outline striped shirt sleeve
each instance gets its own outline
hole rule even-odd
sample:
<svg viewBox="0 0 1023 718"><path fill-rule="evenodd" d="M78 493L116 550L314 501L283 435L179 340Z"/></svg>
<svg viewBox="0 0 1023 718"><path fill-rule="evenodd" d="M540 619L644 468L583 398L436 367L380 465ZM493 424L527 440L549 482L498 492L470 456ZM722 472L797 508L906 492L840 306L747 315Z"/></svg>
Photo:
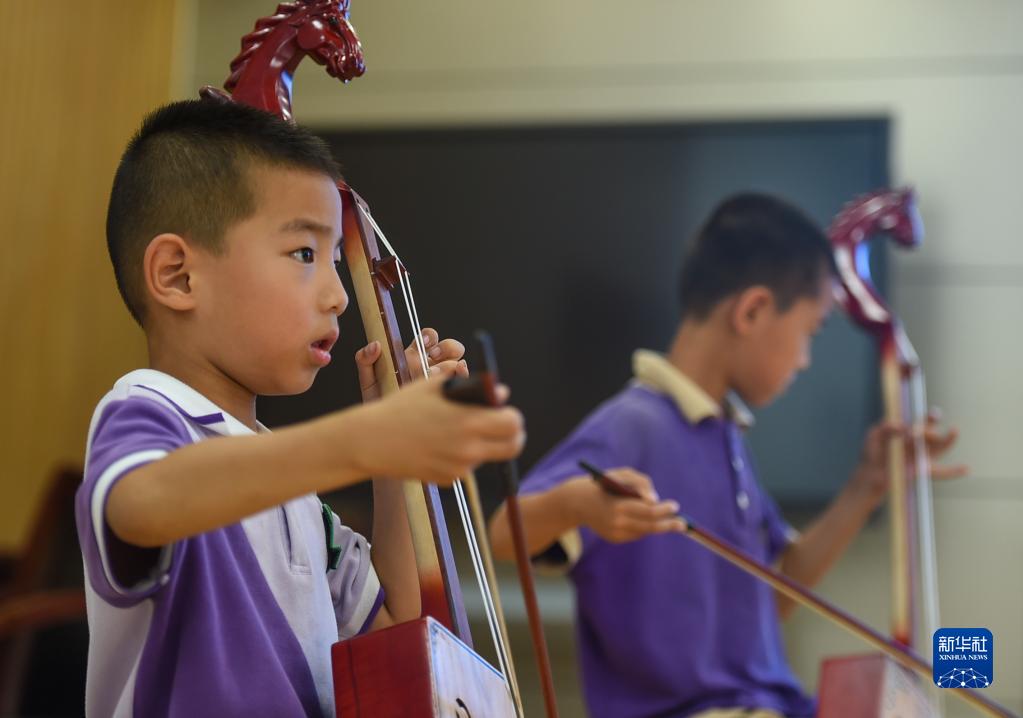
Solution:
<svg viewBox="0 0 1023 718"><path fill-rule="evenodd" d="M156 592L165 583L174 559L174 547L143 548L131 545L117 538L107 525L105 509L111 490L128 473L150 462L161 459L177 448L192 443L192 438L181 417L168 407L141 397L130 397L110 401L99 407L89 439L84 479L76 495L76 521L88 578L95 592L108 603L121 607L132 605Z"/></svg>
<svg viewBox="0 0 1023 718"><path fill-rule="evenodd" d="M328 570L327 574L338 627L338 639L343 640L365 632L373 621L384 602L385 594L372 563L369 544L365 537L342 524L338 516L332 513L333 529L332 543L340 549L340 558L336 567Z"/></svg>

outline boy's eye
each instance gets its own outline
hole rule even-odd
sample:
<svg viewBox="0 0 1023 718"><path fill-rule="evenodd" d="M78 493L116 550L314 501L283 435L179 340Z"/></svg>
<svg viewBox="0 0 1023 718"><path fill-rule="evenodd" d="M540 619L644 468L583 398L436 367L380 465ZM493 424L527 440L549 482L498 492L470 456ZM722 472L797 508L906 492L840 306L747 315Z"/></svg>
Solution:
<svg viewBox="0 0 1023 718"><path fill-rule="evenodd" d="M315 251L309 247L304 247L291 252L291 256L303 263L309 264L313 262L315 257Z"/></svg>

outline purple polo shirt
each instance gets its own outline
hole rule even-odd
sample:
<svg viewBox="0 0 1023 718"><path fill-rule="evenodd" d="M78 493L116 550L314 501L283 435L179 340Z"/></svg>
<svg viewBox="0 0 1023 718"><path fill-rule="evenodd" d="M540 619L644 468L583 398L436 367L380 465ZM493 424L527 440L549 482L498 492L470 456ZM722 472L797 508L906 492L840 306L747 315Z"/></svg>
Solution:
<svg viewBox="0 0 1023 718"><path fill-rule="evenodd" d="M568 573L576 595L578 646L586 700L591 718L679 718L712 708L769 708L788 716L813 716L815 705L802 691L786 660L773 590L681 535L653 535L628 544L610 544L585 527L580 529L581 555ZM650 475L662 499L674 499L693 520L764 562L771 563L786 545L791 532L775 504L757 482L739 428L729 419L709 417L691 425L672 398L636 381L596 409L574 432L538 463L522 483L523 494L546 490L579 473L577 461L584 459L602 467L631 467Z"/></svg>
<svg viewBox="0 0 1023 718"><path fill-rule="evenodd" d="M158 549L141 549L118 540L105 523L105 502L113 485L133 469L195 442L254 433L200 394L171 376L152 370L139 370L122 377L96 407L89 433L84 481L76 496L76 520L84 557L90 641L86 693L86 714L93 716L299 716L335 716L330 663L330 644L364 631L382 604L383 593L371 563L368 543L332 515L334 540L342 549L337 569L329 569L322 504L311 494L229 525Z"/></svg>

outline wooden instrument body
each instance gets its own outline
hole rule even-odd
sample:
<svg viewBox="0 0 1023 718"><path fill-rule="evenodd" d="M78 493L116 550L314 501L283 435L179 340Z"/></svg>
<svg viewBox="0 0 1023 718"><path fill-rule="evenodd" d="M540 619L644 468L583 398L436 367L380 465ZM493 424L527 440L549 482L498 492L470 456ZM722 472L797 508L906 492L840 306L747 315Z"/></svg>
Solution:
<svg viewBox="0 0 1023 718"><path fill-rule="evenodd" d="M825 659L821 666L817 718L846 718L852 716L867 718L933 718L937 714L919 677L880 652Z"/></svg>
<svg viewBox="0 0 1023 718"><path fill-rule="evenodd" d="M502 675L433 618L425 617L334 644L332 654L337 718L516 718L515 706Z"/></svg>
<svg viewBox="0 0 1023 718"><path fill-rule="evenodd" d="M882 398L887 423L915 427L908 382L920 364L899 322L871 280L866 241L873 233L887 233L897 245L909 248L920 246L923 232L912 189L876 191L846 204L828 230L840 276L839 301L851 320L875 338L880 358ZM857 716L865 718L930 718L939 714L920 673L911 672L883 653L825 658L820 670L818 718ZM891 524L892 615L891 622L892 641L911 649L916 637L921 544L917 536L918 487L907 475L907 453L902 437L893 437L887 446L890 478L889 509ZM929 481L925 455L915 459L923 465L923 483ZM930 511L929 493L925 510Z"/></svg>

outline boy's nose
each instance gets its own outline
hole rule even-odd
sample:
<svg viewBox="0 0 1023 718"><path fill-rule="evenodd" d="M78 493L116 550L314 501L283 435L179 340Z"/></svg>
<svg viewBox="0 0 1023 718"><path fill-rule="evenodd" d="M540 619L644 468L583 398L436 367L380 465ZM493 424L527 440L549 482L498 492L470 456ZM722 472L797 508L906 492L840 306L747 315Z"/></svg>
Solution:
<svg viewBox="0 0 1023 718"><path fill-rule="evenodd" d="M329 273L331 275L324 296L326 310L336 315L342 314L345 310L349 302L349 298L338 273L332 269Z"/></svg>
<svg viewBox="0 0 1023 718"><path fill-rule="evenodd" d="M810 349L805 347L801 354L799 364L799 371L804 371L810 367L812 358Z"/></svg>

